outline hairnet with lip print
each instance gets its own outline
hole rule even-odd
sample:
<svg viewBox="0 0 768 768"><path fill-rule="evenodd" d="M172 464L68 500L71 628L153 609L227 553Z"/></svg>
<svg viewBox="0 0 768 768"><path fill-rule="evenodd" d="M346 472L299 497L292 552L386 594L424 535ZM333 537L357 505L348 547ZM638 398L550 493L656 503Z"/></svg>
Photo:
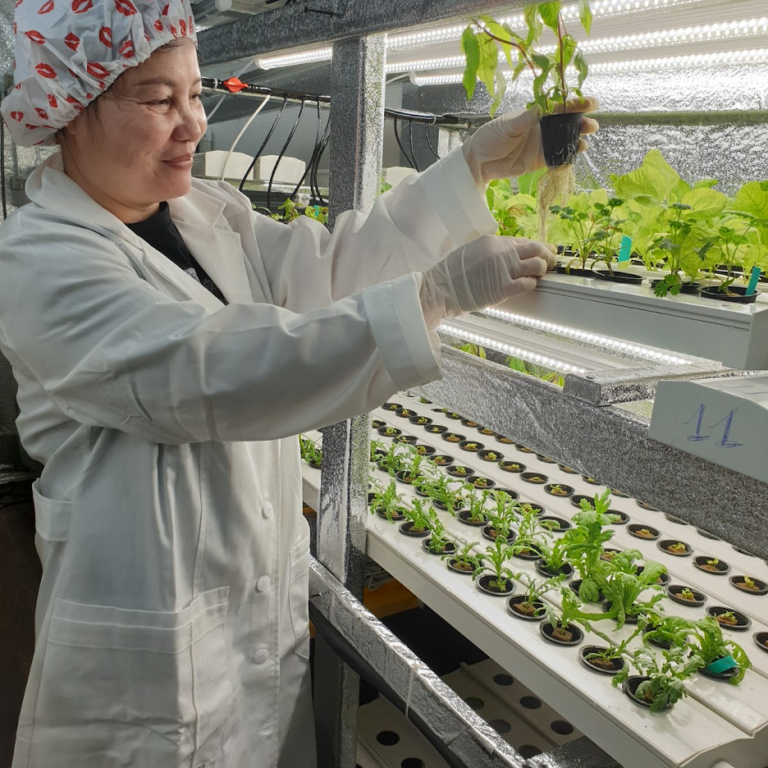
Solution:
<svg viewBox="0 0 768 768"><path fill-rule="evenodd" d="M158 48L180 37L188 37L196 41L194 22L189 0L17 0L14 27L15 51L14 87L3 101L0 111L16 144L27 146L55 143L55 135L111 85L123 71L144 61Z"/></svg>

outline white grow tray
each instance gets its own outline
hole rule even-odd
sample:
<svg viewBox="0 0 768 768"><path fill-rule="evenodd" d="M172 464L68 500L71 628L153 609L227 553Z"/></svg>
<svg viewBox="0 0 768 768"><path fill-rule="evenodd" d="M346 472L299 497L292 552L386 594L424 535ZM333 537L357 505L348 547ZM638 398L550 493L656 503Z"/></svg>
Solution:
<svg viewBox="0 0 768 768"><path fill-rule="evenodd" d="M537 290L499 306L510 313L546 322L562 325L721 362L725 366L744 370L768 368L768 299L760 296L755 304L743 305L685 295L663 298L655 297L647 282L641 285L620 284L594 279L552 274L540 280Z"/></svg>
<svg viewBox="0 0 768 768"><path fill-rule="evenodd" d="M689 585L709 595L708 605L725 605L746 613L754 623L748 632L725 632L746 649L754 665L739 688L698 678L688 683L689 697L681 701L672 712L657 715L631 703L624 693L612 687L608 678L587 671L578 658L579 647L561 649L542 640L537 624L514 619L508 612L505 599L480 594L470 578L450 572L440 558L423 552L420 541L399 535L395 525L369 515L367 553L398 580L536 694L556 707L557 711L626 768L711 768L722 759L736 768L764 768L768 758L768 654L761 652L752 641L752 632L768 630L768 599L746 595L731 587L727 578L707 575L694 568L690 558L676 558L662 553L653 542L632 538L624 526L618 526L611 547L640 549L646 559L657 559L667 566L674 582ZM632 521L660 529L663 538L681 539L693 547L695 554L713 555L733 566L731 572L768 580L768 566L762 561L734 550L728 543L704 538L693 527L668 521L662 513L641 509L633 499L614 497L612 508L627 513ZM531 485L466 451L382 409L375 416L454 456L476 472L520 493L523 500L539 503L554 515L568 519L577 511L568 500L547 495L541 486ZM578 493L592 494L604 490L535 457L493 440L413 399L391 398L439 423L472 437L560 483L572 485ZM467 527L444 513L440 514L450 535L483 542L478 529ZM321 472L303 464L305 489L316 497ZM693 618L704 616L704 609L686 608L664 600L668 612ZM513 569L535 575L532 563L515 559ZM409 486L398 484L407 501L414 495ZM612 625L605 621L598 628L609 632ZM587 635L583 644L602 642Z"/></svg>

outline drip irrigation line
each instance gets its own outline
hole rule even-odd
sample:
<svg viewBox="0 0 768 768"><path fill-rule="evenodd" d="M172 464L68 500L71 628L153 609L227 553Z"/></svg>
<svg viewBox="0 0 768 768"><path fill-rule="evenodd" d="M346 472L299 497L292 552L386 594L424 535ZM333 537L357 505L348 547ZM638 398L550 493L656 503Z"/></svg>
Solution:
<svg viewBox="0 0 768 768"><path fill-rule="evenodd" d="M318 197L321 207L325 207L327 203L323 197L320 188L317 176L320 163L330 140L330 135L328 132L324 138L324 139L319 153L317 159L314 170L314 179Z"/></svg>
<svg viewBox="0 0 768 768"><path fill-rule="evenodd" d="M413 167L415 167L416 171L420 173L420 168L418 162L416 158L414 149L413 132L413 121L408 121L409 135L409 144L411 156L413 163Z"/></svg>
<svg viewBox="0 0 768 768"><path fill-rule="evenodd" d="M424 123L424 132L427 144L433 156L439 161L440 157L433 145L429 133L429 125Z"/></svg>
<svg viewBox="0 0 768 768"><path fill-rule="evenodd" d="M399 123L398 118L394 118L394 132L397 143L406 161L411 168L415 168L414 164L405 149L401 140L399 130Z"/></svg>
<svg viewBox="0 0 768 768"><path fill-rule="evenodd" d="M287 139L282 149L279 154L271 173L267 190L267 207L271 212L271 199L273 183L280 163L284 156L294 136L300 122L306 102L302 102L296 119L291 129Z"/></svg>
<svg viewBox="0 0 768 768"><path fill-rule="evenodd" d="M288 100L285 97L273 124L263 142L246 171L239 185L239 190L242 191L248 175L254 167L275 130L286 108Z"/></svg>
<svg viewBox="0 0 768 768"><path fill-rule="evenodd" d="M2 204L3 220L7 219L8 214L7 211L6 185L5 162L5 126L4 121L0 117L0 172L2 187L2 191L1 195L2 199Z"/></svg>
<svg viewBox="0 0 768 768"><path fill-rule="evenodd" d="M295 199L301 187L304 183L312 168L315 158L320 146L322 135L321 131L322 127L322 118L319 101L317 104L317 116L316 137L314 147L309 161L300 180L294 189L291 195L291 199ZM312 183L310 177L310 185Z"/></svg>
<svg viewBox="0 0 768 768"><path fill-rule="evenodd" d="M264 108L271 98L268 94L262 101L244 125L237 135L230 148L227 154L224 162L219 180L224 180L227 165L231 156L240 140L251 124Z"/></svg>

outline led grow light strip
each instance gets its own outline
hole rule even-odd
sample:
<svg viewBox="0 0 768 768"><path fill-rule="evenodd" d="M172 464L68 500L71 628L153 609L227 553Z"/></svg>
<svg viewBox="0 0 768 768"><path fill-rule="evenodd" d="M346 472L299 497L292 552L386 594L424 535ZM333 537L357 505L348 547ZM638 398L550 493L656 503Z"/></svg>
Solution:
<svg viewBox="0 0 768 768"><path fill-rule="evenodd" d="M595 54L690 44L702 42L760 36L768 34L768 17L758 18L690 27L582 41L579 45L584 54ZM394 73L464 67L466 59L462 56L453 56L390 63L386 65L386 73ZM553 53L555 46L546 46L541 48L543 54ZM499 61L505 61L504 53L499 54ZM599 69L600 64L594 64L593 69Z"/></svg>
<svg viewBox="0 0 768 768"><path fill-rule="evenodd" d="M757 49L653 58L596 63L590 66L590 74L611 74L639 70L660 71L684 68L697 68L709 66L744 64L768 64L768 48ZM430 86L462 83L463 73L457 72L437 75L423 75L413 74L410 81L417 86ZM508 70L502 70L503 74L508 77L512 73ZM525 78L528 73L524 73L521 78Z"/></svg>
<svg viewBox="0 0 768 768"><path fill-rule="evenodd" d="M592 4L594 18L603 18L675 8L707 2L712 0L598 0ZM421 31L387 36L387 50L400 50L437 43L459 40L467 24L460 24L421 30ZM323 47L294 54L260 57L254 60L255 65L263 70L331 60L332 56L332 47ZM501 23L507 23L513 28L521 29L525 26L522 13L502 18ZM572 4L563 8L563 17L566 23L574 21L578 18L578 4Z"/></svg>
<svg viewBox="0 0 768 768"><path fill-rule="evenodd" d="M553 333L580 341L589 343L656 362L674 365L692 365L691 361L680 357L616 339L572 328L514 314L493 308L484 310L484 314L535 329Z"/></svg>
<svg viewBox="0 0 768 768"><path fill-rule="evenodd" d="M569 373L586 374L587 370L546 356L516 347L512 345L496 341L485 336L473 333L447 323L443 323L438 327L438 331L442 331L470 342L484 346L541 366L555 370L562 373Z"/></svg>

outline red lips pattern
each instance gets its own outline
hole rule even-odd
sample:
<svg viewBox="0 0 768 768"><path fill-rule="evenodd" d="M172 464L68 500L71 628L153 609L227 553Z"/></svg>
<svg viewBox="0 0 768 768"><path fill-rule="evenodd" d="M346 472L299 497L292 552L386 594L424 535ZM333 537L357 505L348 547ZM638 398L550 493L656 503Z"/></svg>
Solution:
<svg viewBox="0 0 768 768"><path fill-rule="evenodd" d="M129 40L120 47L119 51L122 56L129 59L134 57L135 54L133 42Z"/></svg>
<svg viewBox="0 0 768 768"><path fill-rule="evenodd" d="M69 33L64 39L65 45L71 49L71 50L76 51L80 44L80 38L73 33Z"/></svg>
<svg viewBox="0 0 768 768"><path fill-rule="evenodd" d="M87 72L94 77L101 79L105 78L109 75L109 71L105 67L99 63L89 63L86 68Z"/></svg>
<svg viewBox="0 0 768 768"><path fill-rule="evenodd" d="M40 33L34 30L23 33L33 42L39 44L45 43L45 37Z"/></svg>
<svg viewBox="0 0 768 768"><path fill-rule="evenodd" d="M112 32L110 27L102 27L99 33L99 39L102 44L108 48L111 48L112 42Z"/></svg>
<svg viewBox="0 0 768 768"><path fill-rule="evenodd" d="M128 0L115 0L115 6L117 11L122 14L127 16L131 16L137 14L137 10L133 4Z"/></svg>
<svg viewBox="0 0 768 768"><path fill-rule="evenodd" d="M57 100L53 94L48 94L48 103L50 107L55 109L58 108L58 104Z"/></svg>
<svg viewBox="0 0 768 768"><path fill-rule="evenodd" d="M36 65L35 69L39 75L45 78L52 79L56 79L57 77L56 71L51 66L47 64L42 63L37 65Z"/></svg>
<svg viewBox="0 0 768 768"><path fill-rule="evenodd" d="M50 12L54 9L54 4L53 0L49 0L37 11L38 15L42 15L46 14Z"/></svg>
<svg viewBox="0 0 768 768"><path fill-rule="evenodd" d="M77 14L84 13L91 9L93 6L93 0L73 0L72 7L72 11Z"/></svg>
<svg viewBox="0 0 768 768"><path fill-rule="evenodd" d="M24 118L24 113L19 111L14 111L12 112L11 113L11 118L19 122Z"/></svg>
<svg viewBox="0 0 768 768"><path fill-rule="evenodd" d="M36 108L35 108L38 115L41 119L46 120L48 119L48 115L47 112L43 109L38 107Z"/></svg>

